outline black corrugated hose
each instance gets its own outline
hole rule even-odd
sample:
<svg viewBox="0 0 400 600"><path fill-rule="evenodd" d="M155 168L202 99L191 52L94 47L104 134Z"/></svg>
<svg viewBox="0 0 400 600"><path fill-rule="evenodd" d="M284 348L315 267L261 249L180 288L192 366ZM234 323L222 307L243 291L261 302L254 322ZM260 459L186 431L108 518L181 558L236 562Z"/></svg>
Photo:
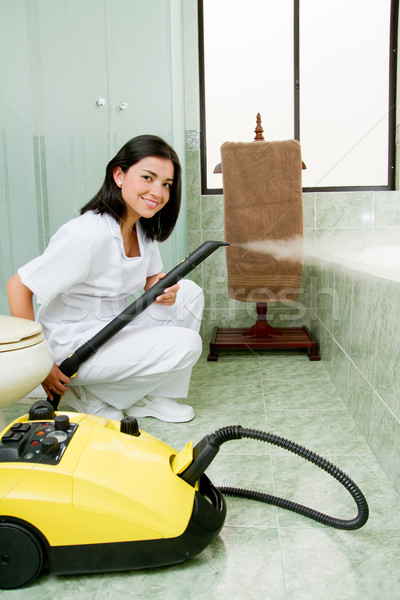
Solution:
<svg viewBox="0 0 400 600"><path fill-rule="evenodd" d="M315 510L297 503L264 493L249 490L227 487L218 487L223 495L252 499L271 504L278 507L287 509L334 528L345 530L355 530L360 528L367 522L369 514L368 504L363 494L356 484L342 471L319 455L291 441L273 434L257 430L244 428L240 426L230 426L219 429L209 436L210 442L219 446L226 441L245 438L255 439L281 447L294 453L311 462L328 473L342 484L349 492L357 505L358 513L356 517L350 520L339 519L319 512Z"/></svg>

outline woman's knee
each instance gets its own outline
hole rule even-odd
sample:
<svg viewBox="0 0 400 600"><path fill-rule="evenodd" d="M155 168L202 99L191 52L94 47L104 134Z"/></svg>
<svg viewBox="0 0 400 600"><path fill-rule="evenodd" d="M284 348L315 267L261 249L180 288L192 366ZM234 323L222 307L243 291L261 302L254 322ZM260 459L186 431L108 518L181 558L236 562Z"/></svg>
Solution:
<svg viewBox="0 0 400 600"><path fill-rule="evenodd" d="M179 282L180 288L178 293L178 297L180 296L181 302L185 305L193 304L197 305L202 309L204 306L204 296L202 288L197 284L191 280L183 280Z"/></svg>
<svg viewBox="0 0 400 600"><path fill-rule="evenodd" d="M187 327L195 329L198 333L202 319L204 306L204 297L203 290L194 282L190 280L184 280L180 282L180 289L177 296L177 324L183 327Z"/></svg>
<svg viewBox="0 0 400 600"><path fill-rule="evenodd" d="M192 352L196 362L200 356L202 352L203 345L202 344L202 340L201 336L197 332L193 330L189 330L192 338Z"/></svg>
<svg viewBox="0 0 400 600"><path fill-rule="evenodd" d="M171 339L174 347L173 351L181 364L187 366L195 364L199 358L202 352L202 340L199 334L195 330L188 328L177 328L173 331L171 331Z"/></svg>

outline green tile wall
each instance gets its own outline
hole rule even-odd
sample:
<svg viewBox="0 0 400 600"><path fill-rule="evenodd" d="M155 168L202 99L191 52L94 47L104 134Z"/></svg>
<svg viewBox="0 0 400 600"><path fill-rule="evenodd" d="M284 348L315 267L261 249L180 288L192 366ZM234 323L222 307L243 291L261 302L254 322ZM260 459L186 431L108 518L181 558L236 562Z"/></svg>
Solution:
<svg viewBox="0 0 400 600"><path fill-rule="evenodd" d="M311 267L317 284L312 302L315 319L312 323L312 330L320 340L322 356L332 379L369 444L396 488L400 491L400 378L399 362L400 350L399 300L400 288L399 282L344 267L324 259ZM400 244L400 192L379 192L359 193L355 192L350 194L315 194L315 227L316 249L326 252L327 248L361 249L369 245ZM321 292L331 288L331 295Z"/></svg>
<svg viewBox="0 0 400 600"><path fill-rule="evenodd" d="M400 283L355 271L326 260L310 258L305 263L302 281L302 291L295 305L272 304L268 306L269 322L273 325L290 326L307 325L320 342L321 355L333 382L349 408L356 422L394 485L400 491L400 336L399 303ZM337 249L352 251L376 244L400 243L400 192L370 192L325 193L303 194L304 238L307 252L325 256ZM204 289L206 302L202 332L205 348L208 344L213 326L250 326L255 320L255 305L230 300L227 295L225 255L222 250L215 253L194 272L193 277ZM200 189L200 158L198 146L187 144L186 154L189 214L188 215L190 251L207 239L223 239L223 196L202 196Z"/></svg>

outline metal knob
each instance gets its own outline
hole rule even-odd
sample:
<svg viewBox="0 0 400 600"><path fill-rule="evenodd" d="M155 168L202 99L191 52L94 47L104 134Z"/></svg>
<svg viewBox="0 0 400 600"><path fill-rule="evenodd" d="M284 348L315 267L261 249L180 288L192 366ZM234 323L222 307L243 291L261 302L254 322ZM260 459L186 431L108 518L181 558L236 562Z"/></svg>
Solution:
<svg viewBox="0 0 400 600"><path fill-rule="evenodd" d="M96 102L96 105L100 107L104 106L106 102L105 98L101 97L100 96Z"/></svg>
<svg viewBox="0 0 400 600"><path fill-rule="evenodd" d="M127 110L128 108L128 103L126 101L122 102L119 106L119 108L122 112L122 110Z"/></svg>

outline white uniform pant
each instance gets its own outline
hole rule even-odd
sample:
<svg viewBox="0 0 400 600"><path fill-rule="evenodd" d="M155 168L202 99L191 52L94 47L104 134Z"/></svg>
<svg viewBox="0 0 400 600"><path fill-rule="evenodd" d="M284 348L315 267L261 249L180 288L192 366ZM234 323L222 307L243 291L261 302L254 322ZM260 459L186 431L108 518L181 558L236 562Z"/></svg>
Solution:
<svg viewBox="0 0 400 600"><path fill-rule="evenodd" d="M175 303L172 307L153 304L107 342L87 361L81 365L76 376L70 382L70 386L84 386L86 391L119 410L127 409L148 394L172 398L187 398L192 368L197 361L202 351L202 343L198 332L200 327L204 303L203 293L200 287L190 280L182 280Z"/></svg>

